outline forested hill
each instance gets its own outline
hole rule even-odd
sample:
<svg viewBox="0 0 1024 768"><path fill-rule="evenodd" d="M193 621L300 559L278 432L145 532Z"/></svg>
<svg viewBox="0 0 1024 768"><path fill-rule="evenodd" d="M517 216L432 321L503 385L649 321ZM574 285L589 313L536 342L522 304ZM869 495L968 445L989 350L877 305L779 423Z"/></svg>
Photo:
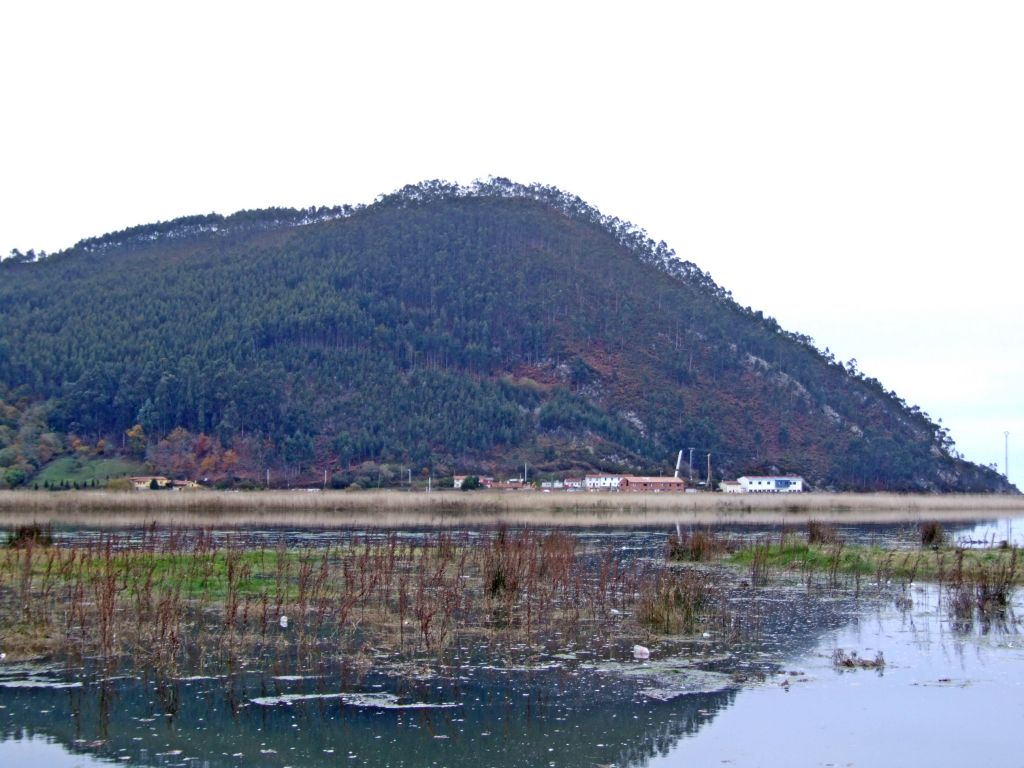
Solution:
<svg viewBox="0 0 1024 768"><path fill-rule="evenodd" d="M819 489L1006 491L998 473L961 460L944 430L878 383L816 349L811 339L781 330L773 319L740 306L705 273L627 223L608 217L561 191L497 179L464 188L434 181L407 188L365 207L262 211L191 217L91 239L46 258L16 254L0 263L0 475L8 485L29 482L42 464L65 452L134 454L164 473L229 483L262 480L268 468L279 482L303 482L327 473L337 485L397 482L402 477L469 471L508 473L528 462L535 477L592 470L670 471L678 449L692 449L701 476L710 451L715 479L760 471L800 473Z"/></svg>

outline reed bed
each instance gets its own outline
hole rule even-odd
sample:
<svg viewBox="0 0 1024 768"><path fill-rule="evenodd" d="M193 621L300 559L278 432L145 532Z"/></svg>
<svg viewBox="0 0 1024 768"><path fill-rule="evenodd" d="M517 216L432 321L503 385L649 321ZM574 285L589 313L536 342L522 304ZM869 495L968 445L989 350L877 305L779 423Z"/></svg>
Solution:
<svg viewBox="0 0 1024 768"><path fill-rule="evenodd" d="M0 491L0 525L14 526L30 522L115 527L155 522L162 526L259 525L299 525L306 527L362 526L369 527L480 525L503 523L516 526L645 525L684 522L703 524L722 522L781 523L806 514L821 522L862 522L946 520L1024 515L1024 496L853 494L806 494L778 495L572 493L439 491L430 494L393 491L254 491L113 492L101 491L53 492L29 491Z"/></svg>
<svg viewBox="0 0 1024 768"><path fill-rule="evenodd" d="M691 634L706 626L714 625L718 629L736 624L725 609L718 590L706 572L691 569L658 574L652 587L645 591L637 606L637 618L640 624L658 632L666 634L682 633Z"/></svg>
<svg viewBox="0 0 1024 768"><path fill-rule="evenodd" d="M171 675L181 669L221 669L241 663L275 663L285 659L302 668L330 658L385 655L395 659L444 658L456 636L511 640L529 654L549 642L594 647L657 630L636 618L637 605L649 605L666 583L668 565L624 560L617 550L580 553L575 537L562 532L498 531L482 536L441 532L414 540L395 535L356 538L321 547L245 548L201 530L162 530L152 526L130 541L108 533L86 545L53 546L27 534L0 552L0 645L12 658L38 655L71 661L92 657L117 665L124 662ZM684 625L666 624L671 631L695 631L712 611L711 591L705 590L698 604L675 603L672 610L688 610ZM687 576L691 588L708 576Z"/></svg>
<svg viewBox="0 0 1024 768"><path fill-rule="evenodd" d="M672 562L709 562L720 559L724 554L734 551L739 547L732 539L717 532L709 525L699 529L688 531L679 530L674 534L669 535L666 546L666 559Z"/></svg>
<svg viewBox="0 0 1024 768"><path fill-rule="evenodd" d="M1022 579L1019 561L1019 550L1011 547L994 550L983 558L970 558L971 551L958 547L952 554L951 566L943 574L942 583L946 590L946 605L954 627L961 632L970 632L977 623L985 634L994 629L1006 629L1013 619L1011 598L1013 591Z"/></svg>
<svg viewBox="0 0 1024 768"><path fill-rule="evenodd" d="M1012 609L1012 592L1024 582L1024 570L1020 566L1020 550L1004 542L987 548L948 546L941 526L931 520L921 526L922 549L895 550L872 546L846 544L836 532L817 522L809 521L806 540L783 532L775 542L764 535L751 544L726 556L725 560L735 566L749 569L751 587L767 586L773 573L799 573L809 589L816 583L832 590L852 584L859 594L862 578L871 579L876 585L897 588L896 605L902 609L913 607L909 588L919 579L937 584L953 628L966 633L979 626L982 632L1009 629L1015 622Z"/></svg>
<svg viewBox="0 0 1024 768"><path fill-rule="evenodd" d="M852 545L839 541L828 544L812 544L795 537L784 537L776 542L763 537L752 545L728 555L728 562L738 566L756 568L762 575L768 569L782 572L819 573L829 575L830 582L838 583L838 576L873 577L874 581L884 584L894 582L913 583L917 578L941 584L957 583L960 579L1005 571L1005 577L998 580L1011 586L1020 584L1024 579L1024 572L1016 566L1019 550L1014 547L979 549L948 548L912 550L894 550L872 545Z"/></svg>

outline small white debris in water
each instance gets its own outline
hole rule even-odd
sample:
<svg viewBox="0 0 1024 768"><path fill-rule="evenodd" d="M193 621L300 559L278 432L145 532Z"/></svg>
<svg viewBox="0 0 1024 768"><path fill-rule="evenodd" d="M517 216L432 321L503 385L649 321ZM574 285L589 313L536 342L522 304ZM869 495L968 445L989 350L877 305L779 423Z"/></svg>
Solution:
<svg viewBox="0 0 1024 768"><path fill-rule="evenodd" d="M633 645L633 655L635 659L650 659L650 651L647 647L640 645Z"/></svg>
<svg viewBox="0 0 1024 768"><path fill-rule="evenodd" d="M286 615L281 615L279 621L280 626L283 630L288 627L288 618Z"/></svg>

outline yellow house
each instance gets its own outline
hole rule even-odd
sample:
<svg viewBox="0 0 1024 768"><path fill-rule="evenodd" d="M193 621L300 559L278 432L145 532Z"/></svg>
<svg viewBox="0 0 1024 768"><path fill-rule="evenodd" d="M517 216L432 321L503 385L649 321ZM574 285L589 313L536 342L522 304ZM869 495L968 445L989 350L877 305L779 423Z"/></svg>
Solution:
<svg viewBox="0 0 1024 768"><path fill-rule="evenodd" d="M135 490L147 490L151 489L154 479L159 488L166 488L171 482L168 478L161 476L137 476L128 478L132 484Z"/></svg>

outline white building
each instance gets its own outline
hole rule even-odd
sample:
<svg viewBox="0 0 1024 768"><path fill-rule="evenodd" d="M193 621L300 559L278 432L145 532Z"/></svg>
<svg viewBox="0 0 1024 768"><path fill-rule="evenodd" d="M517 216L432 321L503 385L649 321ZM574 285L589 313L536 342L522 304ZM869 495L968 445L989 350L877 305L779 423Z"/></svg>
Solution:
<svg viewBox="0 0 1024 768"><path fill-rule="evenodd" d="M727 488L723 482L723 490L727 492L740 493L798 493L804 490L804 479L799 476L742 476L735 481L740 487L739 491L732 487Z"/></svg>
<svg viewBox="0 0 1024 768"><path fill-rule="evenodd" d="M589 491L602 490L618 490L622 479L621 475L588 474L584 479L584 488Z"/></svg>
<svg viewBox="0 0 1024 768"><path fill-rule="evenodd" d="M461 489L463 482L471 475L453 475L453 489ZM481 487L487 488L491 488L494 482L492 477L478 476Z"/></svg>

